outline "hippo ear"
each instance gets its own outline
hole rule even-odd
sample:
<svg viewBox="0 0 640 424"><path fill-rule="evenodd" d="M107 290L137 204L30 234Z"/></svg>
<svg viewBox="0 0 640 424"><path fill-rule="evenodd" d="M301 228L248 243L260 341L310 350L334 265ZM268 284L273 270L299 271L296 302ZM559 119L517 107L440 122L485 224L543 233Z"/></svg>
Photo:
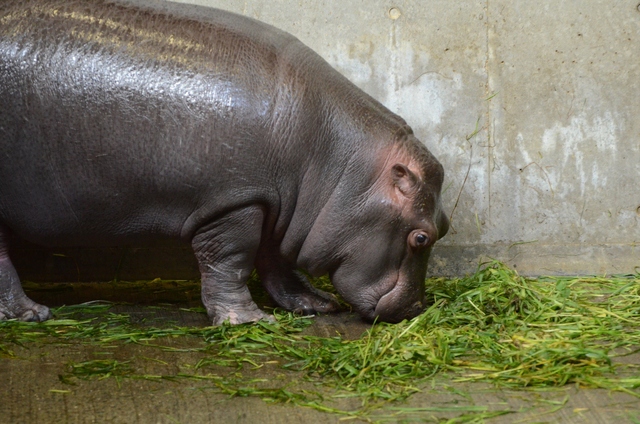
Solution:
<svg viewBox="0 0 640 424"><path fill-rule="evenodd" d="M391 172L393 181L395 186L402 194L406 196L410 196L414 194L418 186L418 177L406 166L402 164L395 164L392 168Z"/></svg>

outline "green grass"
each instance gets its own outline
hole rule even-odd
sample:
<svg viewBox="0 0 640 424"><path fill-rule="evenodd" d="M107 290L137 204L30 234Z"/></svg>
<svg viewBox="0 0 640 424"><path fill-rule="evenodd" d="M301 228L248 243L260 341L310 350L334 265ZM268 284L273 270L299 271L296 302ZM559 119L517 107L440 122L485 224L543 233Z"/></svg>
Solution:
<svg viewBox="0 0 640 424"><path fill-rule="evenodd" d="M484 264L474 275L457 279L432 278L427 281L427 293L432 305L419 317L397 324L375 324L358 340L312 336L303 330L312 324L312 319L276 311L277 323L199 328L168 325L133 324L129 315L110 313L110 304L64 307L54 310L56 319L40 324L0 321L0 358L16 357L16 347L40 343L76 343L107 347L124 343L133 343L166 351L196 353L199 359L174 373L150 374L142 372L139 359L121 360L109 358L67 363L60 380L67 385L83 379L132 379L188 381L207 381L220 392L235 396L258 396L270 402L288 402L342 415L346 418L364 417L381 408L393 413L390 419L418 413L456 412L455 422L471 422L511 412L470 406L451 407L446 411L434 407L427 411L405 408L398 402L421 390L434 376L445 375L459 383L482 382L509 389L562 387L568 384L619 391L638 397L640 382L635 365L622 363L622 357L640 350L640 276L636 274L603 278L593 277L570 278L566 277L523 278L499 262ZM254 377L251 372L264 367L277 368L300 375L315 389ZM354 397L360 400L358 410L337 410L330 399ZM201 341L184 348L167 345L163 339L196 338Z"/></svg>

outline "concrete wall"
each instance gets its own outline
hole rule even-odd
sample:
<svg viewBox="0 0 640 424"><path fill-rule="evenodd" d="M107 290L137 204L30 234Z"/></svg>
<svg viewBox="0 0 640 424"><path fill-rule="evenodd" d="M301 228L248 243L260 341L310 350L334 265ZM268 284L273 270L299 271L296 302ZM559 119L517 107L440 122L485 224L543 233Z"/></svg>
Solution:
<svg viewBox="0 0 640 424"><path fill-rule="evenodd" d="M222 8L254 17L294 34L365 91L405 118L424 143L437 155L447 171L444 202L452 217L452 230L435 248L431 273L455 274L472 271L482 258L491 257L504 260L525 274L628 273L640 266L640 94L640 13L638 0L526 1L498 0L473 1L427 0L327 0L319 2L296 0L186 0L191 3Z"/></svg>

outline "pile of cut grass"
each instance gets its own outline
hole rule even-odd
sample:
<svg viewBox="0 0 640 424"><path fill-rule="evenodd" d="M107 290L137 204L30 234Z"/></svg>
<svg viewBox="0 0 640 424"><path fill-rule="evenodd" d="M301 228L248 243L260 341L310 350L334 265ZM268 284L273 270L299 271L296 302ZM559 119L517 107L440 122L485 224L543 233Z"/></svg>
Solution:
<svg viewBox="0 0 640 424"><path fill-rule="evenodd" d="M360 339L352 341L314 337L306 337L307 347L287 351L287 355L294 360L289 366L337 381L337 386L370 398L399 399L417 391L419 383L442 370L455 372L457 381L485 381L504 387L559 386L574 383L587 387L600 387L633 393L640 383L640 378L617 376L618 369L632 366L615 363L615 358L636 352L640 347L640 279L638 275L623 276L612 278L555 278L525 279L499 262L491 262L470 277L459 279L430 279L427 285L432 304L423 314L410 321L395 325L379 324L373 327Z"/></svg>
<svg viewBox="0 0 640 424"><path fill-rule="evenodd" d="M193 328L168 325L160 327L132 324L129 315L109 313L109 305L66 307L55 310L56 319L40 324L0 322L0 357L15 357L12 346L40 342L59 342L108 345L120 343L136 343L168 350L160 341L165 338L198 337L203 343L184 351L199 353L200 359L179 374L149 375L141 373L128 361L101 360L67 364L67 372L62 380L115 377L157 380L209 380L224 393L237 396L259 396L270 401L284 401L350 416L361 416L390 402L404 399L416 392L432 377L442 372L460 382L482 381L509 388L558 387L571 383L584 387L598 387L639 395L640 378L634 376L633 366L617 360L622 356L637 352L640 348L640 274L602 278L547 277L535 279L524 278L497 261L484 264L474 275L455 279L435 278L427 280L427 293L432 305L419 317L397 324L375 324L358 340L311 336L303 331L313 320L276 311L277 324L262 322L252 325ZM274 359L286 370L296 372L323 389L325 395L291 387L252 381L250 369L274 363ZM352 396L360 398L362 407L356 411L335 410L326 396L327 388L336 397ZM220 374L219 367L227 367L230 372Z"/></svg>

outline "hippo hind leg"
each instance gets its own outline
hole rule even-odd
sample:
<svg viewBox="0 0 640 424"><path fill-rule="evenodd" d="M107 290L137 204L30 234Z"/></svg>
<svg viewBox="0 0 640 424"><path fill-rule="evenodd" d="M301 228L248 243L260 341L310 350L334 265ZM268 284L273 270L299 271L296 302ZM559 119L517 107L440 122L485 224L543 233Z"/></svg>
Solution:
<svg viewBox="0 0 640 424"><path fill-rule="evenodd" d="M334 312L340 309L337 299L331 294L317 289L310 284L306 277L296 270L294 266L290 266L286 262L270 252L278 251L275 249L264 249L263 251L270 250L259 255L256 264L256 268L264 287L276 303L283 308L293 312L305 315L311 315L317 313L327 313Z"/></svg>
<svg viewBox="0 0 640 424"><path fill-rule="evenodd" d="M8 255L8 230L0 225L0 320L13 319L17 319L23 321L33 321L40 322L50 319L52 315L48 307L36 303L27 297L23 290L19 279L15 269Z"/></svg>

